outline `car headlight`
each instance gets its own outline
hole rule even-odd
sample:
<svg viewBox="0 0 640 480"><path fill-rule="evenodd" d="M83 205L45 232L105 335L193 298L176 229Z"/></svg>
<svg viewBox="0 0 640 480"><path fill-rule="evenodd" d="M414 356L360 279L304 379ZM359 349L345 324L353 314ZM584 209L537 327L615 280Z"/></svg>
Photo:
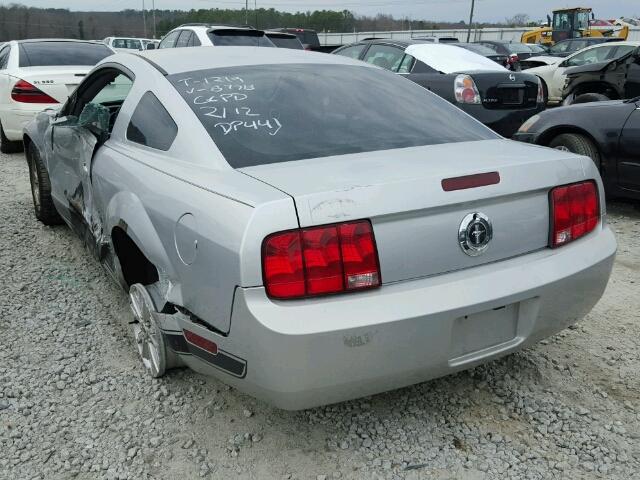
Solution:
<svg viewBox="0 0 640 480"><path fill-rule="evenodd" d="M539 120L540 116L538 115L534 115L524 122L517 132L522 133L527 133L534 124Z"/></svg>

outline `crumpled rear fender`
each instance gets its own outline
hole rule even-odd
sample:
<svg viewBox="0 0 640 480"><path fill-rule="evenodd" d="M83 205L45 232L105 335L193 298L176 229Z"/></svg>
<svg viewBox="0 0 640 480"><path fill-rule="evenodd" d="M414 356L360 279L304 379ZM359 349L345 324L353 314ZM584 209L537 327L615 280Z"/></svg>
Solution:
<svg viewBox="0 0 640 480"><path fill-rule="evenodd" d="M177 279L177 275L175 270L153 224L146 211L140 199L130 192L121 191L112 197L106 209L104 231L110 237L114 227L122 228L147 258L156 268L161 277L169 282L166 298L167 301L180 305L182 304L182 294Z"/></svg>

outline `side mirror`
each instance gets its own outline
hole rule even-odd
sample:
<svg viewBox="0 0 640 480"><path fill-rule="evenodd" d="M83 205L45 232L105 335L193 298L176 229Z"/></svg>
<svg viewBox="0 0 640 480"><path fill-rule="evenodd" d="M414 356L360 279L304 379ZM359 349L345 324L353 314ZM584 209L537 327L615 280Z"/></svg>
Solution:
<svg viewBox="0 0 640 480"><path fill-rule="evenodd" d="M88 103L83 109L78 119L77 124L80 127L86 128L96 136L100 142L104 142L109 136L110 113L109 109L100 104Z"/></svg>
<svg viewBox="0 0 640 480"><path fill-rule="evenodd" d="M151 50L156 49L156 44L154 43L148 43L145 47L146 50Z"/></svg>

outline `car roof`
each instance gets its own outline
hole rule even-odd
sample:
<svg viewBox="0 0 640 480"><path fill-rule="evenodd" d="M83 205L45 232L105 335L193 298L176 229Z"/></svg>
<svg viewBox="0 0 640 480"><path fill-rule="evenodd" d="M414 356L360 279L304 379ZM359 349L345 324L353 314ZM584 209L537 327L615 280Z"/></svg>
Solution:
<svg viewBox="0 0 640 480"><path fill-rule="evenodd" d="M376 68L360 61L337 55L299 50L259 47L213 47L208 46L189 49L189 55L184 55L184 49L176 48L154 50L132 53L124 53L120 55L136 55L146 58L169 74L216 68L272 64L330 64L362 66ZM109 57L112 61L118 57Z"/></svg>
<svg viewBox="0 0 640 480"><path fill-rule="evenodd" d="M291 33L280 31L265 30L264 33L268 36L277 36L283 38L287 38L295 39L299 38L295 35Z"/></svg>
<svg viewBox="0 0 640 480"><path fill-rule="evenodd" d="M585 51L601 48L608 47L606 44L610 42L600 42L577 51L572 53L570 56L576 55ZM610 43L615 43L615 46L640 46L640 41L621 41L617 42L612 42Z"/></svg>
<svg viewBox="0 0 640 480"><path fill-rule="evenodd" d="M421 39L416 39L404 40L381 38L376 38L374 39L364 40L356 42L349 45L360 44L391 44L399 46L405 48L411 45L418 44L432 43L428 41ZM348 44L344 46L349 46Z"/></svg>
<svg viewBox="0 0 640 480"><path fill-rule="evenodd" d="M102 44L102 41L98 40L86 40L72 39L50 38L38 38L36 39L32 39L14 40L14 42L18 44L27 43L50 42L66 42L81 43Z"/></svg>

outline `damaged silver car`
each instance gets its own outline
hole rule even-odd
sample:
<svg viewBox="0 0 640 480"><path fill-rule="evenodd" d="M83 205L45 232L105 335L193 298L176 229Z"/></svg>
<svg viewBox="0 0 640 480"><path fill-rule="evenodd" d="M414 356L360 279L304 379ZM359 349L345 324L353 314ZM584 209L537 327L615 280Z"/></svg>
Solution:
<svg viewBox="0 0 640 480"><path fill-rule="evenodd" d="M592 308L605 290L617 245L606 221L602 181L590 158L505 140L430 91L391 73L344 57L283 49L205 48L117 54L104 60L88 75L60 111L43 111L24 131L36 217L45 224L67 223L130 295L135 339L145 367L154 378L177 366L188 366L283 408L298 409L350 399L416 383L473 366L530 345L576 322Z"/></svg>

